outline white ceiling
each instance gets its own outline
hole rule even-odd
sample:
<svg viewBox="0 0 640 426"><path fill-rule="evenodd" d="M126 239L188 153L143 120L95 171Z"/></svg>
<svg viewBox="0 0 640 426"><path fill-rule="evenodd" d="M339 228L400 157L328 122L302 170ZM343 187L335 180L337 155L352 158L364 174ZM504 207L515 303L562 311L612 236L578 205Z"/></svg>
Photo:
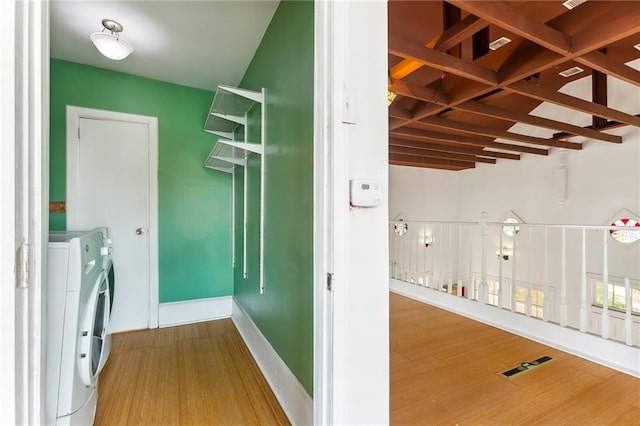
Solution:
<svg viewBox="0 0 640 426"><path fill-rule="evenodd" d="M237 85L243 76L270 22L279 2L270 0L240 1L201 0L197 1L165 1L143 0L116 1L52 0L50 6L51 57L198 88L213 90L220 84ZM134 45L134 52L127 58L121 61L112 61L102 56L90 41L89 34L103 29L101 22L105 17L117 21L125 27L120 36Z"/></svg>

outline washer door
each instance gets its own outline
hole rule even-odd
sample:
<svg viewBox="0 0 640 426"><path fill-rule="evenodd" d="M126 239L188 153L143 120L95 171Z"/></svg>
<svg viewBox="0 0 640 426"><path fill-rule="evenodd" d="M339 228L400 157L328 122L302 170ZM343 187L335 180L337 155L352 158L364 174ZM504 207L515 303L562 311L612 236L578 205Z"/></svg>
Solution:
<svg viewBox="0 0 640 426"><path fill-rule="evenodd" d="M79 341L79 361L78 363L79 375L83 383L87 386L93 385L96 381L99 373L104 364L103 358L105 355L103 348L109 322L110 300L109 288L107 274L103 271L100 275L98 282L91 291L81 322Z"/></svg>

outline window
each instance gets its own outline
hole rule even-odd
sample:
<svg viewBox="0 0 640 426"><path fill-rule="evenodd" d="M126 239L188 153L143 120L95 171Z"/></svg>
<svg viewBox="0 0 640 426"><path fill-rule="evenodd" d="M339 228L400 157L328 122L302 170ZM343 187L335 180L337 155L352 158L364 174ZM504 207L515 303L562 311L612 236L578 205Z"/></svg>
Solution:
<svg viewBox="0 0 640 426"><path fill-rule="evenodd" d="M512 237L520 232L520 227L518 226L508 226L504 225L502 229L504 233L505 234L510 237ZM508 224L515 224L520 223L517 219L513 218L508 218L503 221L503 223Z"/></svg>
<svg viewBox="0 0 640 426"><path fill-rule="evenodd" d="M626 290L624 284L614 279L608 283L608 305L609 309L617 310L623 312L627 310L626 299ZM592 279L593 298L592 302L594 306L602 307L604 303L604 287L602 278ZM640 315L640 286L635 284L630 286L631 298L631 313Z"/></svg>
<svg viewBox="0 0 640 426"><path fill-rule="evenodd" d="M520 233L520 227L516 224L521 224L525 222L514 212L510 210L503 216L502 221L505 225L502 227L502 231L505 235L509 237L513 237Z"/></svg>
<svg viewBox="0 0 640 426"><path fill-rule="evenodd" d="M531 290L531 317L543 318L544 294L538 285L534 285ZM517 285L516 288L515 312L526 314L528 285L526 283L520 282L523 285ZM487 278L488 293L487 304L499 306L499 294L500 284L497 277ZM507 278L503 278L503 293L505 307L509 307L511 298L511 280ZM478 300L481 281L479 276L473 276L474 299ZM551 286L548 291L552 291Z"/></svg>
<svg viewBox="0 0 640 426"><path fill-rule="evenodd" d="M543 308L544 294L542 291L531 288L531 316L539 318L543 318ZM527 298L528 288L523 286L516 286L516 312L526 314Z"/></svg>
<svg viewBox="0 0 640 426"><path fill-rule="evenodd" d="M488 278L487 277L488 294L487 303L498 307L499 301L499 281ZM478 301L479 293L479 289L481 285L481 281L480 277L474 275L473 279L474 291L474 299Z"/></svg>
<svg viewBox="0 0 640 426"><path fill-rule="evenodd" d="M617 220L613 221L612 226L619 226L638 227L638 230L625 229L611 230L610 234L613 239L619 242L628 244L640 240L640 223L633 219L624 217Z"/></svg>

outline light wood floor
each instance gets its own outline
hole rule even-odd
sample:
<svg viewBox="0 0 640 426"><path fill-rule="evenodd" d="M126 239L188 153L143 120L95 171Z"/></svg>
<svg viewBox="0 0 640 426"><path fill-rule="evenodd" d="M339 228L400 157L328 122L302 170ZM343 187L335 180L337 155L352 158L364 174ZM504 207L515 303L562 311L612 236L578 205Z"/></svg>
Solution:
<svg viewBox="0 0 640 426"><path fill-rule="evenodd" d="M493 425L521 424L527 425L640 425L640 380L537 343L422 303L392 293L390 297L391 395L391 423L395 425L435 425L446 424ZM532 361L546 355L551 356L552 360L524 373L506 379L501 373L516 367L523 362Z"/></svg>
<svg viewBox="0 0 640 426"><path fill-rule="evenodd" d="M99 396L95 425L283 425L290 424L230 319L176 327L114 334L111 355L100 377Z"/></svg>
<svg viewBox="0 0 640 426"><path fill-rule="evenodd" d="M428 425L451 424L487 425L525 424L530 425L640 425L640 380L531 341L392 293L390 297L391 377L391 423L395 425ZM95 425L275 425L289 423L231 321L221 320L178 327L122 333L114 336L111 357L100 377L99 396ZM500 373L546 355L554 359L527 372L508 378Z"/></svg>

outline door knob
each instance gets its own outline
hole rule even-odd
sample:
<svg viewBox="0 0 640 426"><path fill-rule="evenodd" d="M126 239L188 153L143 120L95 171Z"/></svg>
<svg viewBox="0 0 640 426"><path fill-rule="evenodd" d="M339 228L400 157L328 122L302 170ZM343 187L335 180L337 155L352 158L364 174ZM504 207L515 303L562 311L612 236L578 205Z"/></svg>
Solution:
<svg viewBox="0 0 640 426"><path fill-rule="evenodd" d="M138 235L142 235L145 232L143 228L137 228L135 232L137 236Z"/></svg>

